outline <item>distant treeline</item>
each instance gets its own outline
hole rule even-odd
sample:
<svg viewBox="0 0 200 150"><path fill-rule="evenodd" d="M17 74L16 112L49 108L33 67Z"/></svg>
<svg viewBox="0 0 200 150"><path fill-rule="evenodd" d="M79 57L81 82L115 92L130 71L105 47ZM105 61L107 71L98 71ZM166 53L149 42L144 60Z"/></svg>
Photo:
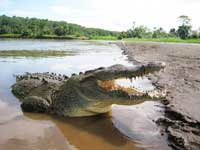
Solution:
<svg viewBox="0 0 200 150"><path fill-rule="evenodd" d="M104 30L105 29L91 28L83 27L83 26L75 24L64 22L66 21L53 21L45 19L30 18L26 18L13 16L14 17L9 17L3 14L0 18L0 37L27 38L41 38L74 39L78 38L79 39L85 39L108 40L112 40L128 38L149 39L169 38L184 39L200 39L200 30L192 30L191 19L187 16L183 15L178 17L180 24L177 29L172 27L168 33L162 27L158 28L150 29L147 27L142 25L140 26L136 26L134 21L132 28L126 31L120 32Z"/></svg>
<svg viewBox="0 0 200 150"><path fill-rule="evenodd" d="M192 30L191 19L187 16L183 15L178 17L178 22L179 20L180 24L177 29L176 29L172 27L169 32L166 32L162 27L158 28L155 27L153 30L151 30L147 27L142 25L140 26L135 26L135 22L133 22L133 27L130 29L124 32L121 32L119 36L118 35L118 39L129 38L145 38L149 39L164 38L173 38L190 39L196 39L200 38L200 28L197 30Z"/></svg>
<svg viewBox="0 0 200 150"><path fill-rule="evenodd" d="M8 37L12 37L37 38L43 38L66 37L72 38L75 37L85 37L89 38L95 36L118 36L119 33L114 31L110 31L102 29L94 28L88 28L75 24L69 23L62 21L53 21L45 19L30 18L16 17L17 16L10 17L5 15L1 15L3 16L0 16L0 35L4 35Z"/></svg>

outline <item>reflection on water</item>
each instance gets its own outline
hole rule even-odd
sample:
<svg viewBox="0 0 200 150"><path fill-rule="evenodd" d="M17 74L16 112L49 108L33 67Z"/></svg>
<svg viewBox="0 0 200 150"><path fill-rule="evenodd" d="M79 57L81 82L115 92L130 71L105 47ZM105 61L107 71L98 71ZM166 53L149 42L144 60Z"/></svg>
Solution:
<svg viewBox="0 0 200 150"><path fill-rule="evenodd" d="M133 65L127 61L125 56L121 54L121 50L115 45L111 45L106 42L77 41L53 40L15 40L11 39L7 40L0 39L0 50L55 50L74 51L79 55L72 56L44 58L26 58L22 57L16 58L0 58L0 126L0 150L28 150L39 149L44 150L48 149L57 150L71 150L75 149L86 150L92 149L99 150L129 150L138 149L134 140L138 139L139 135L134 127L139 127L140 123L130 125L128 120L124 119L127 115L132 117L136 111L128 109L130 114L122 113L127 111L127 107L118 106L114 106L112 117L106 116L102 116L83 118L61 118L38 114L23 114L20 108L20 103L11 93L11 86L15 81L14 74L22 74L25 72L54 72L69 75L83 71L96 68L102 66L106 67L118 63L126 65ZM122 124L126 124L125 128L135 130L128 130L128 132L124 132ZM112 125L114 124L124 135L123 135ZM156 137L153 142L158 142L158 138ZM141 138L136 142L141 142L143 138ZM120 114L114 113L120 108L117 112L121 112ZM134 120L134 117L127 119ZM140 117L140 113L135 115ZM141 123L144 124L145 121Z"/></svg>
<svg viewBox="0 0 200 150"><path fill-rule="evenodd" d="M23 117L19 117L17 118L16 118L11 121L1 124L0 125L0 130L1 134L0 139L0 145L2 150L37 150L35 149L44 150L51 150L55 149L62 150L75 150L75 147L74 147L68 143L68 142L58 128L50 121L36 121Z"/></svg>
<svg viewBox="0 0 200 150"><path fill-rule="evenodd" d="M112 109L112 114L114 125L117 129L118 129L124 134L135 141L141 143L144 148L149 149L155 150L156 149L161 150L159 149L165 150L170 149L167 144L166 142L166 138L165 136L161 136L159 128L156 126L154 121L158 119L160 117L162 117L163 113L162 104L155 102L148 101L138 105L132 106L124 106L114 105Z"/></svg>
<svg viewBox="0 0 200 150"><path fill-rule="evenodd" d="M133 142L125 137L115 128L114 128L111 120L110 117L106 116L100 116L81 118L66 118L52 117L45 115L36 115L28 113L25 113L25 116L27 116L33 119L38 120L50 120L54 122L58 128L60 128L61 132L68 138L69 142L69 143L73 143L73 144L77 149L86 150L92 149L99 150L105 149L106 150L119 149L131 150L136 149L134 142Z"/></svg>
<svg viewBox="0 0 200 150"><path fill-rule="evenodd" d="M98 42L92 41L74 41L68 40L70 41L64 40L49 40L43 39L39 40L35 39L22 39L0 39L0 46L1 44L0 50L56 50L67 51L84 52L101 52L106 50L108 52L113 51L113 47L112 46L108 46L104 41L96 41Z"/></svg>

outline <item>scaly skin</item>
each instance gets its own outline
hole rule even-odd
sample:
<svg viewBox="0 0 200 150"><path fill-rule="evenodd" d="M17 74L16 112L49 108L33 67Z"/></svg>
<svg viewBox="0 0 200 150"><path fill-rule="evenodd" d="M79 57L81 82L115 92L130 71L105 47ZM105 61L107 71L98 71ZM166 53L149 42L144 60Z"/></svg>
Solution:
<svg viewBox="0 0 200 150"><path fill-rule="evenodd" d="M21 106L24 111L35 112L43 112L52 114L56 114L62 116L76 117L85 116L90 116L108 112L111 108L111 104L131 105L140 103L149 100L153 100L158 98L162 95L160 93L156 95L151 92L146 92L148 93L141 92L134 88L127 89L120 86L116 86L114 80L121 78L133 78L141 76L161 70L165 66L159 62L158 64L152 63L148 64L135 66L133 67L126 67L122 65L115 65L105 68L101 67L93 70L87 71L78 75L73 74L70 78L66 76L57 75L53 73L35 73L33 74L27 73L24 75L15 77L18 78L16 82L12 87L12 91L15 96L19 98L22 103Z"/></svg>

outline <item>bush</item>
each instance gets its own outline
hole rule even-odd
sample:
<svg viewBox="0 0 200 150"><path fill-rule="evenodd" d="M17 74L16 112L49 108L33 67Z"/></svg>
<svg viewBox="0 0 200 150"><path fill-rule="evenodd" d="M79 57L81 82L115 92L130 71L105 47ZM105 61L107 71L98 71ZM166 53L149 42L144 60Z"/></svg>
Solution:
<svg viewBox="0 0 200 150"><path fill-rule="evenodd" d="M199 33L196 31L192 31L191 36L190 34L190 38L196 39L199 38Z"/></svg>
<svg viewBox="0 0 200 150"><path fill-rule="evenodd" d="M11 32L11 31L10 27L6 26L2 26L0 29L0 34L7 34Z"/></svg>
<svg viewBox="0 0 200 150"><path fill-rule="evenodd" d="M178 36L182 39L186 39L190 36L189 35L191 28L191 26L182 25L181 27L180 25L177 31Z"/></svg>
<svg viewBox="0 0 200 150"><path fill-rule="evenodd" d="M32 33L33 32L29 29L26 29L22 31L21 36L24 37L31 37Z"/></svg>

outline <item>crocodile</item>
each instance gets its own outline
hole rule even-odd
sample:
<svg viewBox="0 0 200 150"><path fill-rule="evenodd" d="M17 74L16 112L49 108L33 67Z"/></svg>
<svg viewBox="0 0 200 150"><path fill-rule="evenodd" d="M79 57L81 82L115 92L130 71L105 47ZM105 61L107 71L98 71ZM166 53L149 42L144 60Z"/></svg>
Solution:
<svg viewBox="0 0 200 150"><path fill-rule="evenodd" d="M133 80L137 77L141 77L161 70L165 67L164 63L155 63L151 62L146 64L141 64L134 66L126 66L119 64L113 65L109 67L98 67L100 68L78 73L80 74L72 74L71 77L64 75L46 72L44 73L26 73L22 75L16 75L16 83L12 87L12 91L15 96L22 102L21 105L22 110L26 112L32 112L53 114L66 117L74 117L91 116L109 112L111 109L112 104L128 105L132 105L141 103L145 101L153 100L158 99L163 96L163 92L157 89L150 91L142 91L137 88L133 87L125 87L121 85L116 83L116 80L123 79L128 79Z"/></svg>

